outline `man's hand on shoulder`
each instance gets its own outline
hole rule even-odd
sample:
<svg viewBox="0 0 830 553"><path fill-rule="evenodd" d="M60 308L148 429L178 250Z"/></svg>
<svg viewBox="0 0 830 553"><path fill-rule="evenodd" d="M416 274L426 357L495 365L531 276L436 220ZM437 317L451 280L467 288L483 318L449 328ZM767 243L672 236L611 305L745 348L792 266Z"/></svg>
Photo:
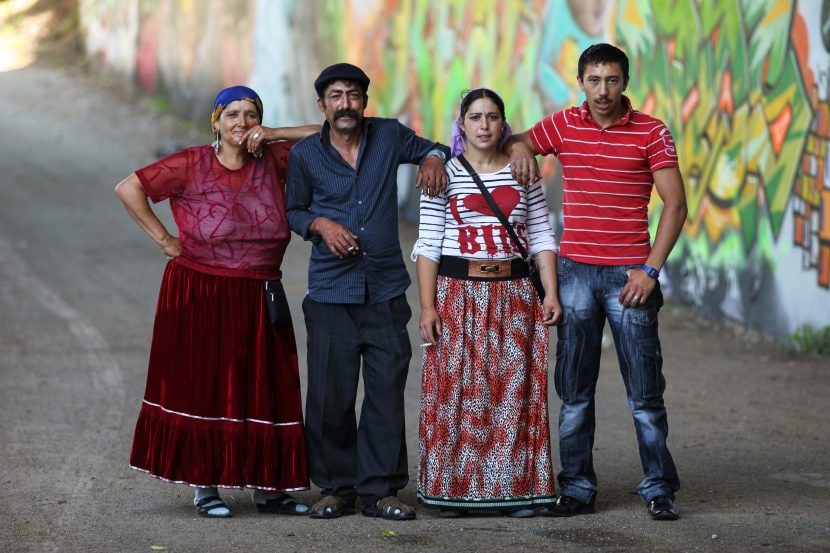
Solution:
<svg viewBox="0 0 830 553"><path fill-rule="evenodd" d="M421 188L425 194L431 198L436 196L445 190L447 185L447 177L444 162L439 156L433 155L428 155L420 167L417 176L416 187Z"/></svg>
<svg viewBox="0 0 830 553"><path fill-rule="evenodd" d="M511 172L514 179L520 184L526 188L537 181L541 175L539 167L535 157L535 152L531 144L527 132L510 137L504 147L504 152L510 156Z"/></svg>

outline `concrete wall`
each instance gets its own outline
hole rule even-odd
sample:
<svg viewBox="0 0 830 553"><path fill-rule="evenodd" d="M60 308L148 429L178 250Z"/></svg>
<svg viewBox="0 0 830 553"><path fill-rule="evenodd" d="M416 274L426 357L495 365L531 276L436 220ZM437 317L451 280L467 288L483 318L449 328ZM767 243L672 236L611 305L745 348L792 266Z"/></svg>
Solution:
<svg viewBox="0 0 830 553"><path fill-rule="evenodd" d="M126 83L146 93L165 96L176 111L206 123L215 91L229 84L248 83L264 96L267 125L321 121L311 83L323 65L344 60L361 65L371 77L369 113L400 118L423 135L447 141L462 90L488 85L504 95L512 128L524 129L554 109L581 101L575 79L576 61L583 47L598 41L615 42L628 52L633 64L628 93L636 107L665 120L675 135L690 206L687 226L670 260L663 285L672 296L715 318L725 318L779 337L806 323L819 328L830 324L830 122L830 0L618 0L445 0L80 0L87 53L100 70L121 75ZM544 160L547 188L555 219L559 220L559 175L555 160ZM416 217L416 196L405 177L399 188L403 214ZM661 204L652 203L652 230Z"/></svg>

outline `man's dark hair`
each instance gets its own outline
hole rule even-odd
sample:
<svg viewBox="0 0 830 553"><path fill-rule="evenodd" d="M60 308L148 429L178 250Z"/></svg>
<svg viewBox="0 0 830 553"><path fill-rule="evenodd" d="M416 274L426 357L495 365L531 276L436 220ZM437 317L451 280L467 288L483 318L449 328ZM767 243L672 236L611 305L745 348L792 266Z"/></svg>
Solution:
<svg viewBox="0 0 830 553"><path fill-rule="evenodd" d="M624 83L627 84L629 77L629 60L626 54L620 49L610 44L604 43L599 43L591 46L584 50L580 56L578 63L578 79L582 81L585 69L588 65L618 63L623 73Z"/></svg>

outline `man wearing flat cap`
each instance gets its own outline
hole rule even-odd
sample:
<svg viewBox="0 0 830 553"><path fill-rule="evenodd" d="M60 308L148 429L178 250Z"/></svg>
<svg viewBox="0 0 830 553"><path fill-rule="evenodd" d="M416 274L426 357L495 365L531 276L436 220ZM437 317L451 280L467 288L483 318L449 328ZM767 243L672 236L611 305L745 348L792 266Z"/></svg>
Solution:
<svg viewBox="0 0 830 553"><path fill-rule="evenodd" d="M306 407L306 426L311 480L322 489L323 498L311 507L311 518L336 518L353 511L359 496L365 516L407 521L416 518L414 509L397 498L397 492L408 484L408 465L405 439L404 392L411 352L406 325L412 314L404 293L410 281L403 259L398 234L397 173L400 163L420 164L417 182L430 196L439 192L446 184L444 164L450 149L420 137L396 120L363 116L368 100L369 77L355 65L340 63L325 68L315 81L318 107L326 119L321 131L296 144L291 151L287 179L287 216L292 230L312 243L307 292L303 305L307 331L308 383ZM365 391L359 425L356 421L355 403L361 364Z"/></svg>

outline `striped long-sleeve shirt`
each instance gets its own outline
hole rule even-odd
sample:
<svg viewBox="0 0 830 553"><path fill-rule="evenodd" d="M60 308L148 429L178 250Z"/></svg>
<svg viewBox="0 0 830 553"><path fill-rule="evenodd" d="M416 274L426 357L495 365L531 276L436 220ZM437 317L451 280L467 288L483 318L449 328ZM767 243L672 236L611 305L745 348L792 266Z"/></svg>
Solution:
<svg viewBox="0 0 830 553"><path fill-rule="evenodd" d="M544 155L552 153L558 157L563 170L563 206L564 226L560 243L560 255L578 262L602 265L622 265L645 263L651 248L648 226L648 206L653 186L653 173L659 169L678 166L677 154L671 133L662 121L630 108L630 101L623 95L626 110L622 120L604 129L592 119L586 102L580 107L575 106L553 114L539 122L530 130L530 137L538 153Z"/></svg>
<svg viewBox="0 0 830 553"><path fill-rule="evenodd" d="M470 175L454 157L447 162L448 186L444 193L434 198L422 194L420 204L419 236L411 256L414 261L420 254L436 262L444 255L476 259L504 259L520 257L518 250L504 227L489 207L484 197ZM479 176L499 207L513 227L526 250L532 255L544 250L557 251L555 237L549 221L549 209L539 181L525 191L511 176L510 165L496 172Z"/></svg>

